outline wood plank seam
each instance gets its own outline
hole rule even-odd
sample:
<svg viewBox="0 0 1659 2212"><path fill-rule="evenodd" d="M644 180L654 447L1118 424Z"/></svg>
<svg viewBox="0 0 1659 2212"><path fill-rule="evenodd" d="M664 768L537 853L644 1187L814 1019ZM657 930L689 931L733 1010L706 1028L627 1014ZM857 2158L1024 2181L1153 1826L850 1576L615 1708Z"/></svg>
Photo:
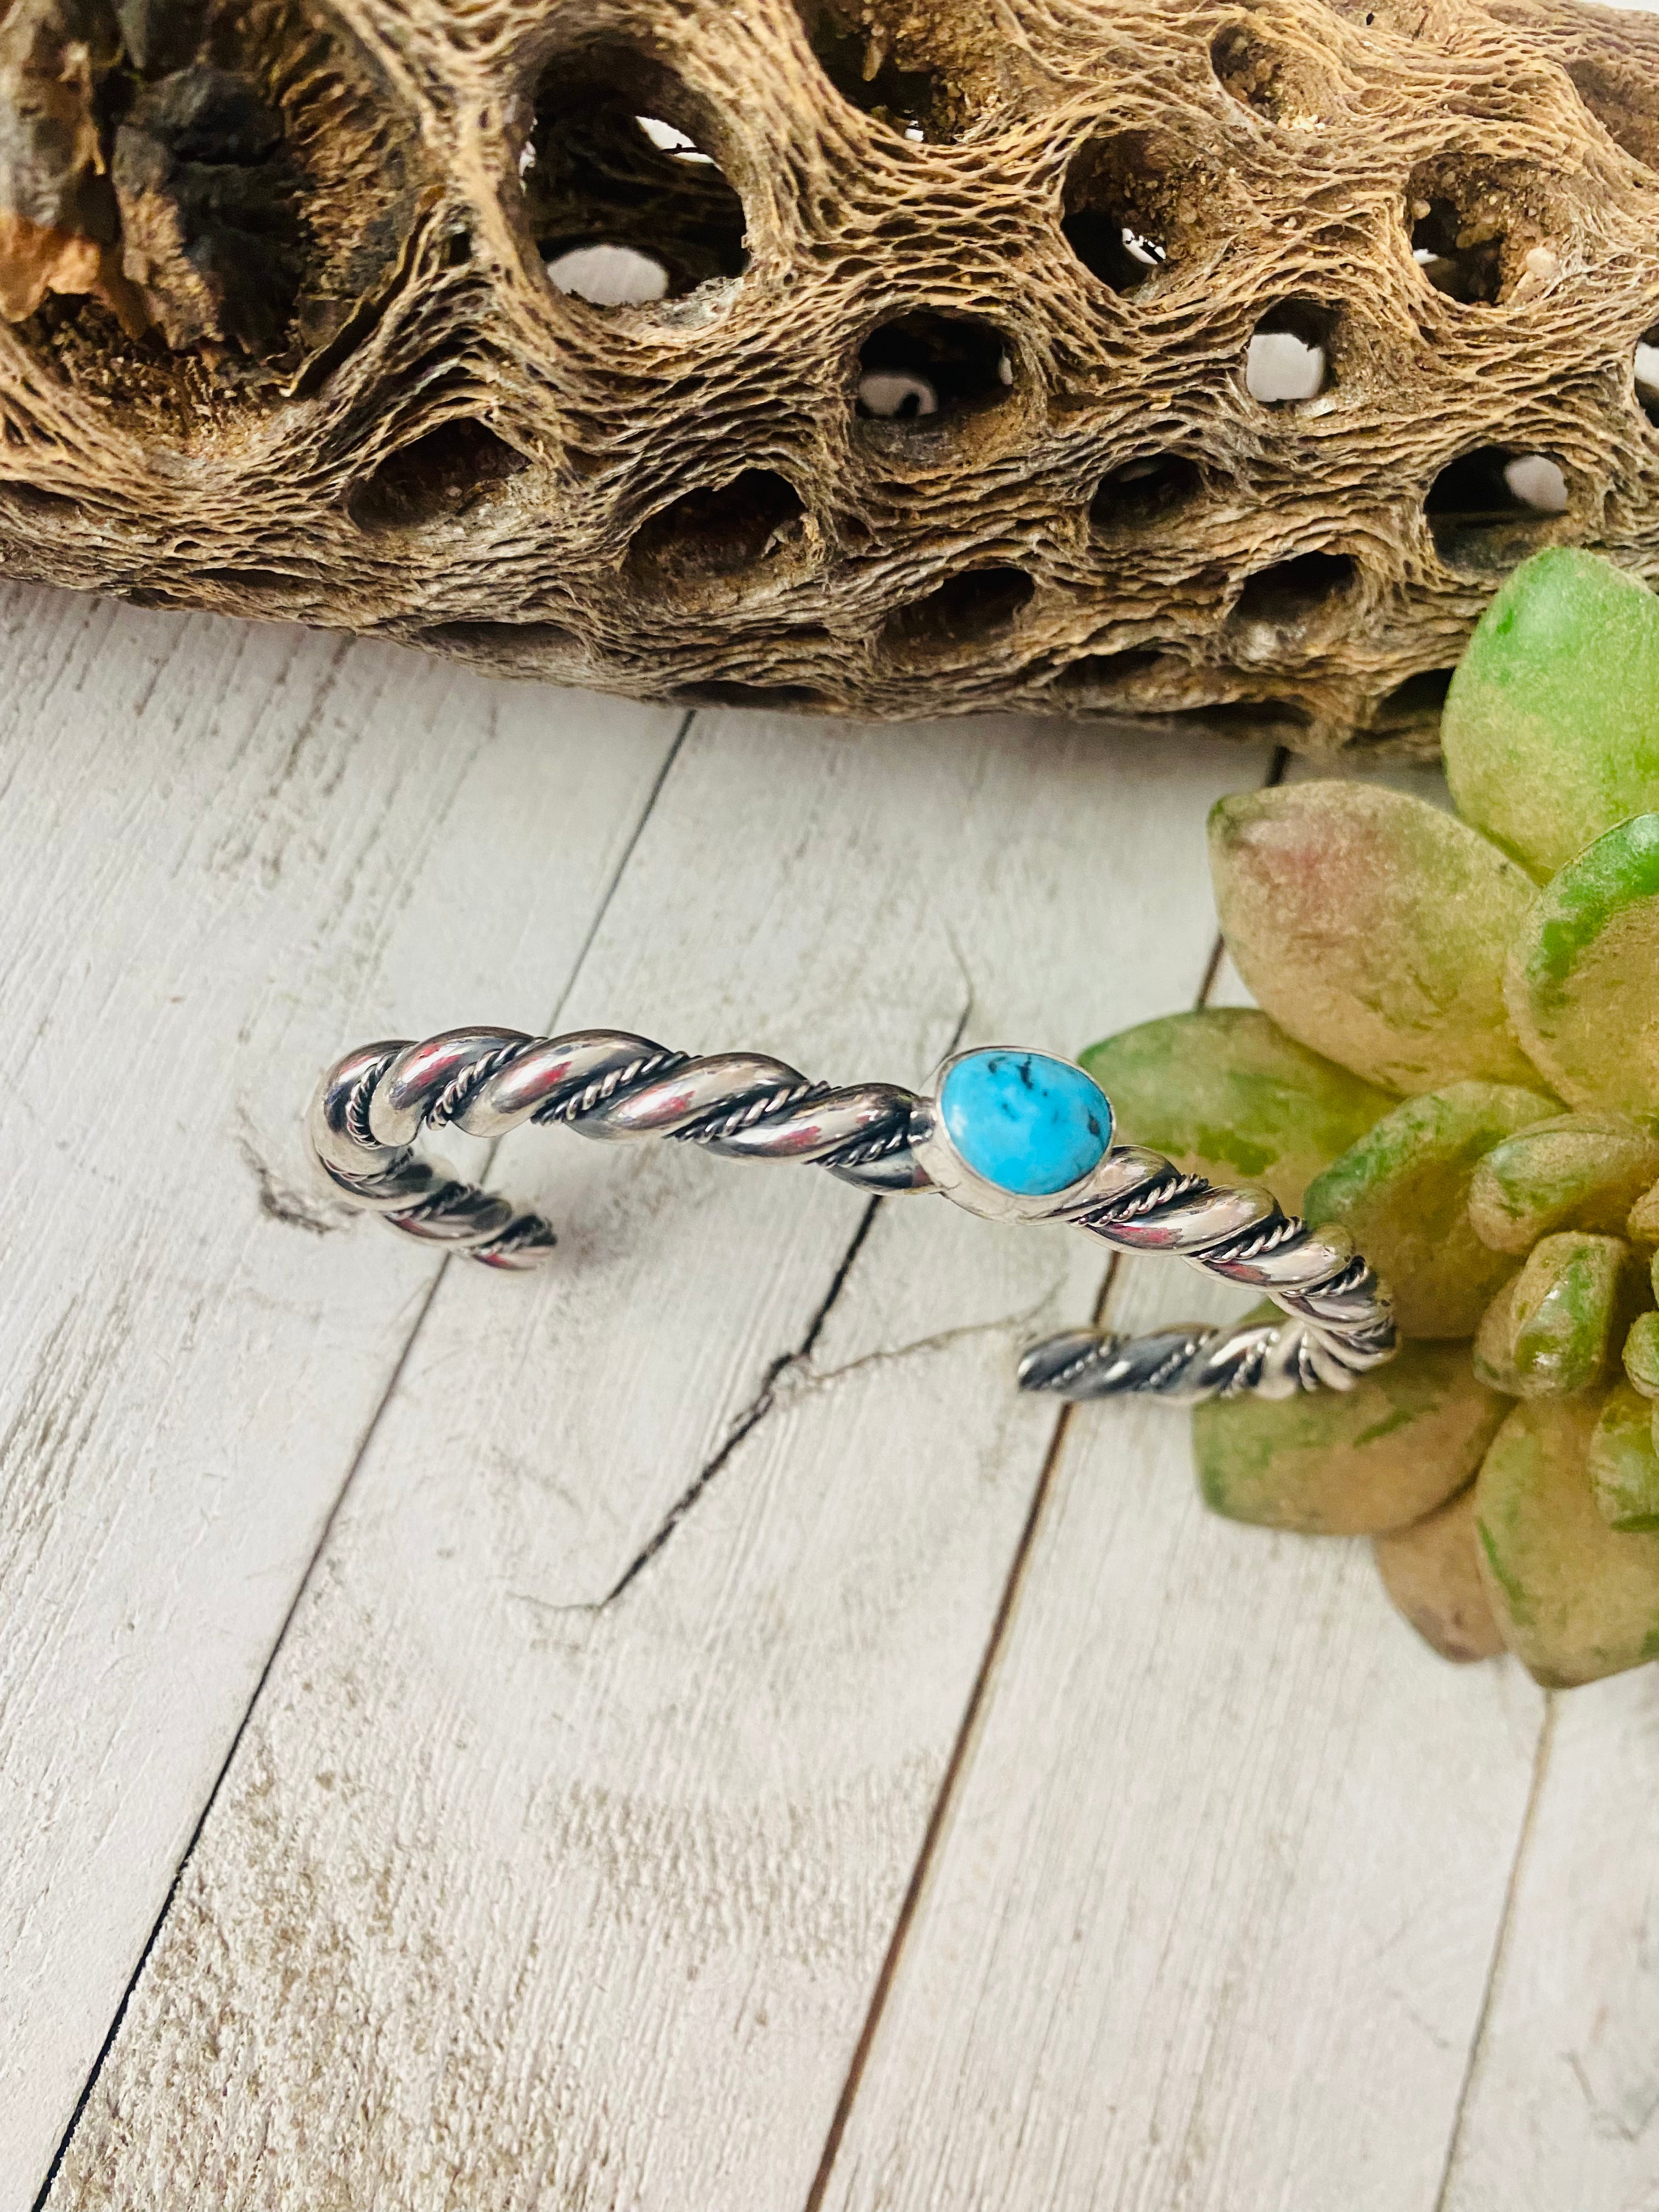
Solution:
<svg viewBox="0 0 1659 2212"><path fill-rule="evenodd" d="M205 1827L299 1610L329 1545L334 1527L393 1397L451 1261L447 1255L435 1270L346 1470L215 1777L209 1789L165 1894L30 2209L42 2212L154 1949L167 1922ZM546 1024L554 1032L600 928L694 725L696 709L687 710L669 745L577 951ZM278 1220L322 1235L336 1225L297 1194L278 1187L246 1140L240 1149L254 1175L262 1211ZM354 640L345 639L331 661L324 696ZM498 1146L490 1146L485 1170L493 1164ZM844 1266L833 1286L838 1290L846 1275ZM867 1215L854 1250L869 1225ZM729 1450L741 1439L734 1435Z"/></svg>
<svg viewBox="0 0 1659 2212"><path fill-rule="evenodd" d="M177 2192L253 2207L334 2193L429 2208L447 2174L458 2203L530 2197L623 2166L654 2203L799 2204L805 2195L1006 1583L1057 1409L1019 1404L980 1330L1011 1355L1038 1301L1080 1315L1097 1295L1103 1255L978 1233L940 1207L884 1210L819 1341L635 1595L574 1637L512 1625L517 1604L591 1599L614 1584L787 1347L799 1346L863 1209L817 1184L637 1158L615 1176L577 1148L544 1171L565 1191L602 1186L569 1229L582 1269L528 1300L463 1273L430 1317L262 1698L230 1773L48 2200L147 2203ZM1189 1003L1214 943L1199 826L1238 767L1205 753L1164 775L1132 772L1122 822L1114 764L1083 745L994 733L987 773L937 774L929 741L871 737L757 778L755 725L735 720L706 746L703 717L599 937L565 1022L632 1013L654 1033L701 1004L714 1042L817 1012L849 1066L881 1060L924 1067L938 1058L963 1003L958 945L989 951L1000 987L973 1026L1076 1045L1077 969L1053 960L1057 933L1117 948L1090 992L1103 1029ZM965 1779L952 1801L837 2167L837 2185L960 1820ZM966 1771L979 1773L1020 1622L1040 1611L1042 1546L1074 1458L1062 1462ZM664 728L560 943L567 966L673 726ZM896 989L868 994L893 941L916 945ZM334 2056L307 2084L311 2023ZM675 910L721 925L664 933ZM365 1892L366 1849L390 1887ZM154 1914L183 1833L151 1890ZM185 2093L179 2064L212 2078Z"/></svg>
<svg viewBox="0 0 1659 2212"><path fill-rule="evenodd" d="M1546 1695L1544 1716L1534 1754L1529 1790L1509 1873L1474 2027L1447 2144L1447 2153L1433 2212L1445 2212L1455 2173L1468 2112L1514 1919L1518 1891L1545 1787L1555 1734L1559 1693L1550 1692Z"/></svg>
<svg viewBox="0 0 1659 2212"><path fill-rule="evenodd" d="M143 1945L30 2210L41 2212L130 2008L131 2002L173 1908L205 1826L234 1761L299 1607L310 1587L339 1514L387 1407L449 1263L447 1258L435 1272L380 1397L350 1462L264 1663L169 1883L163 1902Z"/></svg>
<svg viewBox="0 0 1659 2212"><path fill-rule="evenodd" d="M1063 1407L1051 1435L997 1611L872 1996L803 2212L821 2212L848 2118L937 1846L961 1770L964 1765L1042 1516L1042 1511L1076 1407ZM1224 941L1218 931L1194 999L1195 1007L1208 1004L1225 955ZM1120 1259L1114 1254L1103 1278L1091 1321L1102 1326L1116 1281ZM1286 746L1273 750L1262 788L1274 787L1285 778L1291 757Z"/></svg>
<svg viewBox="0 0 1659 2212"><path fill-rule="evenodd" d="M948 1810L958 1774L964 1765L1030 1556L1075 1407L1062 1407L1048 1445L999 1607L883 1963L803 2212L820 2212L859 2085ZM1198 1007L1206 1005L1214 987L1224 952L1224 942L1218 932L1194 1000ZM1104 1273L1091 1320L1101 1326L1116 1282L1120 1258L1114 1254ZM1290 757L1287 748L1276 749L1265 784L1270 787L1282 778Z"/></svg>
<svg viewBox="0 0 1659 2212"><path fill-rule="evenodd" d="M1060 1408L1045 1451L1010 1569L883 1960L803 2211L820 2212L867 2061L956 1790L985 1705L988 1689L1003 1645L1064 1443L1077 1407L1067 1404ZM1091 1317L1097 1325L1105 1311L1119 1271L1120 1255L1114 1254L1108 1263ZM1214 972L1217 957L1212 955L1206 979Z"/></svg>

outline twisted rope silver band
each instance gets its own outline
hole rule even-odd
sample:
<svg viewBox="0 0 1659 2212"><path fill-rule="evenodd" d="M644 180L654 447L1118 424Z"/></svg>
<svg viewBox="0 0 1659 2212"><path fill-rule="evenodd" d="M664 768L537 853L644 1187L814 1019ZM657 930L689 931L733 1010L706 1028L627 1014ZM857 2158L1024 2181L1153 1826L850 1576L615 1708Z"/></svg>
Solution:
<svg viewBox="0 0 1659 2212"><path fill-rule="evenodd" d="M884 1083L834 1089L769 1056L744 1053L693 1058L631 1033L588 1030L551 1039L485 1027L367 1045L338 1062L320 1083L309 1116L310 1143L325 1175L355 1205L376 1212L403 1233L446 1245L498 1269L538 1266L556 1242L546 1220L421 1159L414 1148L423 1131L450 1126L491 1139L527 1121L556 1123L602 1141L669 1136L727 1158L812 1164L865 1190L888 1194L939 1188L969 1210L994 1217L1064 1220L1121 1250L1166 1252L1273 1299L1288 1320L1216 1328L1194 1325L1130 1338L1091 1330L1066 1332L1031 1348L1019 1364L1020 1388L1077 1401L1138 1392L1182 1403L1248 1394L1279 1398L1322 1387L1341 1390L1394 1354L1395 1338L1387 1293L1341 1231L1313 1231L1260 1189L1218 1188L1139 1146L1112 1146L1086 1177L1051 1201L1002 1200L975 1176L959 1176L937 1109L939 1081L931 1097Z"/></svg>

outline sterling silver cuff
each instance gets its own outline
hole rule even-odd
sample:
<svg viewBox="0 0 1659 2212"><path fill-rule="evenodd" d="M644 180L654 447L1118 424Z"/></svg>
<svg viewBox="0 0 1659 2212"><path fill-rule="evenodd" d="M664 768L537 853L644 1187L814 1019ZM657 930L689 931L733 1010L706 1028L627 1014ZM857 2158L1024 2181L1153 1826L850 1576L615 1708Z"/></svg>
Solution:
<svg viewBox="0 0 1659 2212"><path fill-rule="evenodd" d="M416 1042L386 1041L352 1052L322 1079L309 1114L309 1141L325 1176L353 1205L380 1213L392 1227L504 1270L538 1266L556 1243L548 1222L419 1157L417 1139L445 1125L492 1139L527 1121L556 1123L607 1142L665 1136L727 1158L815 1164L870 1193L894 1194L935 1190L982 1218L1069 1223L1120 1250L1170 1252L1204 1272L1263 1293L1287 1318L1233 1327L1174 1327L1130 1338L1091 1329L1066 1332L1032 1346L1019 1362L1019 1387L1074 1401L1144 1392L1181 1404L1250 1394L1277 1399L1321 1388L1344 1390L1394 1355L1396 1338L1387 1291L1340 1230L1312 1231L1260 1188L1220 1188L1137 1146L1115 1144L1110 1102L1075 1064L1020 1048L979 1048L951 1055L921 1094L884 1083L835 1089L764 1054L687 1055L634 1034L589 1030L547 1039L501 1029L459 1029Z"/></svg>

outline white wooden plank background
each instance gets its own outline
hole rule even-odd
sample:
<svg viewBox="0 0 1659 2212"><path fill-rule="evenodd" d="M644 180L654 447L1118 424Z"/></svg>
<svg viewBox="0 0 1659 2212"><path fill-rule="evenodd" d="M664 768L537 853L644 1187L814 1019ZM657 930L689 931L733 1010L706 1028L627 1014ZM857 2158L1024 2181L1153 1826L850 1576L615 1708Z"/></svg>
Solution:
<svg viewBox="0 0 1659 2212"><path fill-rule="evenodd" d="M1659 2201L1655 1824L1659 1733L1651 1673L1546 1704L1513 1668L1445 1669L1386 1611L1362 1547L1279 1540L1206 1520L1193 1501L1182 1420L1121 1409L1057 1420L1007 1388L1016 1343L1094 1297L1097 1266L1062 1237L989 1230L927 1200L868 1207L830 1178L525 1137L501 1165L564 1226L560 1261L533 1283L449 1267L320 1204L302 1181L296 1116L321 1062L360 1039L470 1018L621 1020L695 1048L752 1042L835 1077L918 1078L958 1030L1060 1048L1193 999L1212 944L1200 826L1212 796L1261 776L1264 756L999 723L882 732L701 714L677 750L673 717L457 676L392 652L16 592L0 599L10 651L0 814L15 1249L29 1261L0 1279L0 2208L145 2207L520 2208L551 2212L1091 2206L1653 2212ZM1139 1319L1202 1295L1160 1269L1122 1271L1113 1297Z"/></svg>
<svg viewBox="0 0 1659 2212"><path fill-rule="evenodd" d="M489 685L393 651L15 589L0 595L6 684L1 700L0 1018L9 1046L0 1117L10 1173L6 1267L0 1273L0 1934L5 1964L0 2027L0 2203L28 2202L63 2131L349 1467L420 1310L432 1263L418 1251L372 1250L310 1187L296 1128L308 1083L344 1036L428 1003L497 994L550 1012L672 744L678 717Z"/></svg>

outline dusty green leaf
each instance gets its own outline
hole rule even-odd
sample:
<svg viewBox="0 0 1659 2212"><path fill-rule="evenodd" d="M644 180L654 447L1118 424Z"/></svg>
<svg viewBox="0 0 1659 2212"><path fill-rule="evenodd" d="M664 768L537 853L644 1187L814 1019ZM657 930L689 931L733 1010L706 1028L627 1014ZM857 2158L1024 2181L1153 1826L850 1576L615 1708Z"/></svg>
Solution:
<svg viewBox="0 0 1659 2212"><path fill-rule="evenodd" d="M1255 1009L1207 1009L1153 1020L1108 1038L1084 1053L1081 1062L1111 1098L1120 1139L1162 1151L1183 1170L1223 1182L1245 1181L1264 1184L1289 1212L1298 1209L1306 1183L1391 1108L1391 1097L1289 1038L1267 1015Z"/></svg>
<svg viewBox="0 0 1659 2212"><path fill-rule="evenodd" d="M1474 1487L1472 1482L1436 1510L1407 1528L1374 1538L1374 1554L1384 1588L1394 1605L1438 1654L1463 1664L1498 1655L1505 1649L1481 1577L1474 1514Z"/></svg>
<svg viewBox="0 0 1659 2212"><path fill-rule="evenodd" d="M1597 1509L1591 1485L1589 1449L1604 1404L1601 1393L1587 1393L1571 1399L1535 1399L1516 1406L1487 1451L1476 1486L1476 1516L1487 1592L1505 1641L1540 1682L1549 1687L1571 1687L1659 1658L1659 1534L1615 1533Z"/></svg>
<svg viewBox="0 0 1659 2212"><path fill-rule="evenodd" d="M1211 812L1210 859L1222 929L1238 969L1261 1006L1291 1037L1372 1082L1411 1095L1468 1079L1527 1083L1534 1074L1511 1030L1502 989L1505 959L1536 896L1528 876L1476 832L1425 802L1375 785L1319 781L1224 799Z"/></svg>
<svg viewBox="0 0 1659 2212"><path fill-rule="evenodd" d="M1659 1184L1640 1195L1633 1205L1625 1226L1625 1233L1632 1243L1647 1247L1659 1246Z"/></svg>
<svg viewBox="0 0 1659 2212"><path fill-rule="evenodd" d="M1347 1393L1319 1392L1279 1401L1253 1398L1212 1402L1194 1413L1194 1445L1201 1492L1211 1510L1236 1520L1313 1534L1375 1534L1417 1522L1471 1480L1506 1412L1505 1401L1476 1383L1465 1346L1413 1344Z"/></svg>
<svg viewBox="0 0 1659 2212"><path fill-rule="evenodd" d="M1476 1377L1488 1388L1514 1397L1524 1395L1514 1358L1516 1326L1515 1298L1522 1279L1519 1270L1495 1292L1479 1322L1471 1348L1472 1366Z"/></svg>
<svg viewBox="0 0 1659 2212"><path fill-rule="evenodd" d="M1568 1228L1623 1236L1634 1204L1659 1176L1659 1138L1628 1117L1616 1113L1585 1111L1554 1117L1502 1142L1480 1163L1472 1182L1468 1206L1471 1224L1482 1240L1495 1250L1522 1255L1545 1234Z"/></svg>
<svg viewBox="0 0 1659 2212"><path fill-rule="evenodd" d="M1626 1335L1622 1358L1626 1380L1635 1390L1649 1401L1659 1401L1659 1313L1649 1312L1637 1316Z"/></svg>
<svg viewBox="0 0 1659 2212"><path fill-rule="evenodd" d="M1593 1498L1602 1517L1613 1529L1626 1533L1659 1531L1659 1453L1655 1447L1653 1404L1626 1382L1609 1391L1590 1443L1589 1462Z"/></svg>
<svg viewBox="0 0 1659 2212"><path fill-rule="evenodd" d="M1659 805L1659 602L1642 584L1604 559L1570 548L1543 551L1516 570L1483 616L1453 681L1443 718L1442 746L1448 780L1460 812L1540 877L1547 877L1620 820Z"/></svg>
<svg viewBox="0 0 1659 2212"><path fill-rule="evenodd" d="M1528 1257L1511 1295L1512 1362L1522 1397L1570 1395L1594 1387L1607 1379L1627 1328L1646 1296L1646 1272L1632 1247L1620 1239L1570 1230L1543 1238Z"/></svg>
<svg viewBox="0 0 1659 2212"><path fill-rule="evenodd" d="M1416 1339L1472 1337L1491 1299L1513 1269L1513 1260L1484 1245L1468 1222L1468 1201L1473 1176L1481 1158L1516 1130L1551 1115L1557 1103L1537 1091L1472 1081L1407 1101L1394 1109L1308 1187L1304 1211L1313 1225L1340 1222L1389 1287L1401 1334Z"/></svg>
<svg viewBox="0 0 1659 2212"><path fill-rule="evenodd" d="M1540 1073L1571 1105L1614 1108L1648 1123L1659 1113L1659 814L1649 813L1622 823L1566 864L1545 887L1515 942L1507 978L1507 999L1517 1031Z"/></svg>

